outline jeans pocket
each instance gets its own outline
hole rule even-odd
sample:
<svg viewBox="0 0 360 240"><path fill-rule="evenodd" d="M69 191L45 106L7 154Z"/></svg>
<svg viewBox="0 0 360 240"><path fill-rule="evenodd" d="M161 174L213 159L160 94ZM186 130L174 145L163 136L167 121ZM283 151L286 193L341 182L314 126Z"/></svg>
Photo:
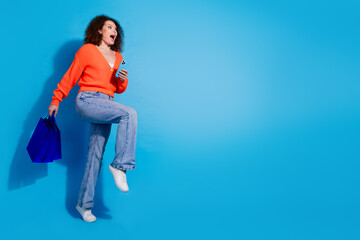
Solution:
<svg viewBox="0 0 360 240"><path fill-rule="evenodd" d="M96 91L97 92L93 91L83 91L82 90L81 95L79 98L83 100L83 99L88 98L96 98L100 96L100 92Z"/></svg>

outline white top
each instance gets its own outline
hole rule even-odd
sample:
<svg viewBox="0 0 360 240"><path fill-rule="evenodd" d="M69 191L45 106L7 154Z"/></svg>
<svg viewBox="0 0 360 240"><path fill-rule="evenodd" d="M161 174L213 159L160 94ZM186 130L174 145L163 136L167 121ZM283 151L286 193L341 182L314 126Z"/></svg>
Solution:
<svg viewBox="0 0 360 240"><path fill-rule="evenodd" d="M110 64L110 63L108 64L112 67L110 68L113 68L114 64Z"/></svg>

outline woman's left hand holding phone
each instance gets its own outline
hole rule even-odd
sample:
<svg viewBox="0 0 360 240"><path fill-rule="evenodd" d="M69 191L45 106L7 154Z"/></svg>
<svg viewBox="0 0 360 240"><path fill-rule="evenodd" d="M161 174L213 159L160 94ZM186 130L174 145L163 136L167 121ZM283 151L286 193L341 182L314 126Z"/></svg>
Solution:
<svg viewBox="0 0 360 240"><path fill-rule="evenodd" d="M119 75L118 73L119 78L123 81L127 78L128 74L127 70L123 69L120 71L119 70Z"/></svg>

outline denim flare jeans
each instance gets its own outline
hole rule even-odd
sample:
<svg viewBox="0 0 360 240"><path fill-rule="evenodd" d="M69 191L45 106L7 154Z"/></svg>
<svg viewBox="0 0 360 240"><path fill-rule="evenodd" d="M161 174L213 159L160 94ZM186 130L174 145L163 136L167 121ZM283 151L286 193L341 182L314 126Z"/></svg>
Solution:
<svg viewBox="0 0 360 240"><path fill-rule="evenodd" d="M78 93L76 100L76 108L79 116L90 123L89 143L86 168L79 194L78 205L83 208L89 209L93 207L94 203L95 188L99 172L101 168L102 164L103 155L108 138L110 134L111 124L118 123L117 134L115 146L115 157L110 165L115 168L125 170L130 170L135 168L135 153L137 129L137 114L134 109L116 102L114 102L114 98L101 92L83 91Z"/></svg>

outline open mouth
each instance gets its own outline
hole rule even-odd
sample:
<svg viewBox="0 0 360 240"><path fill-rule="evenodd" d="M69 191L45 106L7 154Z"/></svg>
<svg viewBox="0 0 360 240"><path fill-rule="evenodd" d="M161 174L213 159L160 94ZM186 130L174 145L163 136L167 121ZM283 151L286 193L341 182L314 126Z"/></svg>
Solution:
<svg viewBox="0 0 360 240"><path fill-rule="evenodd" d="M115 35L114 35L110 35L110 39L111 37L114 41L116 37Z"/></svg>

